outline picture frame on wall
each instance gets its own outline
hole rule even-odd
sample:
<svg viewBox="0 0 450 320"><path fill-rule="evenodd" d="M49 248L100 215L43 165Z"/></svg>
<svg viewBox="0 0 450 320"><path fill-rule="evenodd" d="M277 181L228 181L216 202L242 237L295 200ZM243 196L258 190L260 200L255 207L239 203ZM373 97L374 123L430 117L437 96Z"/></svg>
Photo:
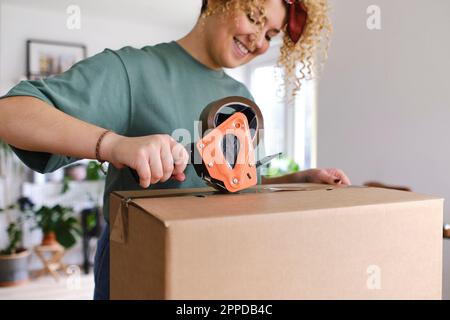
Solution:
<svg viewBox="0 0 450 320"><path fill-rule="evenodd" d="M86 58L87 52L86 46L82 44L54 41L29 39L26 43L27 61L27 78L30 80L35 80L59 74L65 72L76 63Z"/></svg>

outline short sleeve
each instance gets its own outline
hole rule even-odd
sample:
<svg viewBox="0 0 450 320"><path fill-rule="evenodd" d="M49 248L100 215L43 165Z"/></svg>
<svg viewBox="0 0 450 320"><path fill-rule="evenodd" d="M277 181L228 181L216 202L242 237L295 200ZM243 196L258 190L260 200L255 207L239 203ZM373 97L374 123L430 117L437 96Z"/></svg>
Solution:
<svg viewBox="0 0 450 320"><path fill-rule="evenodd" d="M84 121L116 132L124 135L128 129L131 109L129 79L124 65L118 54L111 50L107 49L101 53L77 63L70 69L62 74L35 81L22 81L1 98L16 96L29 96L37 98L67 114ZM39 152L26 151L11 146L13 150L22 161L33 170L42 173L51 172L80 159Z"/></svg>

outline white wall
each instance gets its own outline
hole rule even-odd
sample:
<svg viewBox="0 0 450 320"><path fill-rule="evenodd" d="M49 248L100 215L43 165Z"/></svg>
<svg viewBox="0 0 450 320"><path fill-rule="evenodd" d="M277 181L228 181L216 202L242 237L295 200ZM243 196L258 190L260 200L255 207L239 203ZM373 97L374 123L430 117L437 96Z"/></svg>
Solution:
<svg viewBox="0 0 450 320"><path fill-rule="evenodd" d="M421 1L417 0L348 0L333 2L333 23L335 28L328 62L320 84L318 118L318 165L322 167L339 166L347 172L356 185L373 179L386 183L410 186L414 191L441 196L450 199L450 150L448 146L450 133L450 44L448 33L450 29L450 0ZM381 6L382 29L378 31L369 31L366 26L366 9L373 4ZM444 250L444 297L450 300L450 254L447 239ZM446 203L445 220L450 221L449 207Z"/></svg>
<svg viewBox="0 0 450 320"><path fill-rule="evenodd" d="M142 19L135 23L128 15L120 19L115 16L102 15L100 10L92 13L81 6L81 30L69 30L66 26L67 15L65 5L58 4L58 1L54 1L54 8L37 8L33 6L15 5L8 2L0 2L0 95L6 93L26 72L26 39L40 39L82 43L87 46L88 57L107 48L118 49L126 45L140 47L164 41L169 41L177 39L189 31L189 29L171 28L164 25L153 25L150 11L148 23L144 23Z"/></svg>

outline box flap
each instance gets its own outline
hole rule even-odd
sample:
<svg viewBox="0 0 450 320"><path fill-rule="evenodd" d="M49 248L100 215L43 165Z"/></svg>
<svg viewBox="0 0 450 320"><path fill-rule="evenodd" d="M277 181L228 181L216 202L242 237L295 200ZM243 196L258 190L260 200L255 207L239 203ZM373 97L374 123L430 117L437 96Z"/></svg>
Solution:
<svg viewBox="0 0 450 320"><path fill-rule="evenodd" d="M110 236L110 240L123 244L127 243L128 215L128 210L130 205L138 208L143 211L151 214L153 210L147 206L142 206L137 202L142 199L149 200L164 199L168 202L168 198L177 198L177 201L182 198L186 197L191 198L205 198L213 196L217 196L224 197L232 194L225 194L212 188L197 188L193 189L167 189L149 190L127 191L120 191L112 192L110 199L111 203L110 208L110 218L112 222ZM281 185L263 186L259 185L249 189L241 191L239 195L247 194L279 192L284 191L300 191L323 190L332 190L334 187L321 184L308 184L300 185L290 184L288 185ZM170 220L165 219L160 215L156 214L152 216L157 219L167 227Z"/></svg>
<svg viewBox="0 0 450 320"><path fill-rule="evenodd" d="M317 210L323 209L362 206L404 202L433 200L440 199L435 197L409 192L376 188L358 187L341 187L311 184L286 184L284 185L265 185L256 187L237 194L224 194L217 192L210 188L192 189L158 190L139 192L121 192L115 193L123 197L129 197L129 203L140 208L165 223L178 220L217 218L228 216L235 216Z"/></svg>

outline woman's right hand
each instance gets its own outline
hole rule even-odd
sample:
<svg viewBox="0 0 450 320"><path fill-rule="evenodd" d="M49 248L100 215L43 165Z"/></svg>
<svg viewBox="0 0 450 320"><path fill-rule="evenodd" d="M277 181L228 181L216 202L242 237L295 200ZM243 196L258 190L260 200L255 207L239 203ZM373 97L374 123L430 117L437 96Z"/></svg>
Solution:
<svg viewBox="0 0 450 320"><path fill-rule="evenodd" d="M111 132L104 137L100 149L100 157L118 169L122 169L127 166L135 170L139 176L140 180L140 186L147 189L151 184L167 181L172 177L181 182L185 180L184 171L189 160L189 155L184 147L170 136L161 134L129 138Z"/></svg>

